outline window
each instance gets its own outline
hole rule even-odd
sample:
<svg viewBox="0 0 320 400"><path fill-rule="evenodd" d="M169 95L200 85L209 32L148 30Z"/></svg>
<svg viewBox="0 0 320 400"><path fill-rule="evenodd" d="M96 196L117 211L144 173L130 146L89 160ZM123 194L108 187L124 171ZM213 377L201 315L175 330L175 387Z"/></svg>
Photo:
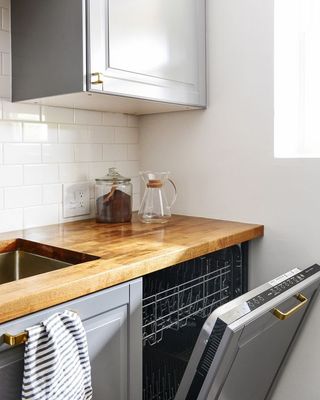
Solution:
<svg viewBox="0 0 320 400"><path fill-rule="evenodd" d="M274 155L279 158L298 157L320 157L320 0L275 0L274 39L274 105L275 109L274 132Z"/></svg>

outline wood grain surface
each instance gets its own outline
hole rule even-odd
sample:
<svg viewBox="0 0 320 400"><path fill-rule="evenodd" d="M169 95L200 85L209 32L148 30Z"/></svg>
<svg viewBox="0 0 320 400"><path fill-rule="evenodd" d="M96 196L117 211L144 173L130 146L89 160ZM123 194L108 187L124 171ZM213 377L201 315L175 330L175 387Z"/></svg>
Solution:
<svg viewBox="0 0 320 400"><path fill-rule="evenodd" d="M159 225L139 223L135 214L131 223L115 224L98 224L91 220L87 220L0 234L0 252L14 250L14 239L19 238L84 254L89 254L100 258L98 259L71 266L58 270L0 285L0 323L109 287L211 252L236 244L254 239L263 236L263 226L243 223L177 215L173 216L168 223Z"/></svg>

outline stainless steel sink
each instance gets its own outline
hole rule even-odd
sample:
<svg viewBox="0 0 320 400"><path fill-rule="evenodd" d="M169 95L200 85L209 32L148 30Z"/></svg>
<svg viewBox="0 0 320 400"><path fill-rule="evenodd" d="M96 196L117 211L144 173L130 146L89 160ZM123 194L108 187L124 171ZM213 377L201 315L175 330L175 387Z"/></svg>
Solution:
<svg viewBox="0 0 320 400"><path fill-rule="evenodd" d="M14 251L0 254L0 284L16 280L47 272L66 267L73 264L62 261L19 250Z"/></svg>
<svg viewBox="0 0 320 400"><path fill-rule="evenodd" d="M72 251L51 246L22 239L16 239L10 243L6 242L6 246L2 247L0 242L0 284L9 282L48 272L68 267L68 266L94 260L100 258L88 254Z"/></svg>

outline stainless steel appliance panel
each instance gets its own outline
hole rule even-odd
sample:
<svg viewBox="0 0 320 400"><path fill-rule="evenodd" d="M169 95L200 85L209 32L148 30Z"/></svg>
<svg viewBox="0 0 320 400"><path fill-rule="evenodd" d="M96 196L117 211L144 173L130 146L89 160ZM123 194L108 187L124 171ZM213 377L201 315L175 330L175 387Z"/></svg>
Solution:
<svg viewBox="0 0 320 400"><path fill-rule="evenodd" d="M265 399L276 375L295 335L307 308L304 308L289 318L283 321L276 319L274 315L270 312L253 321L243 329L238 344L236 357L229 372L220 395L218 397L219 400L228 400L232 399L243 400L253 399L257 400L261 400ZM292 299L281 304L281 308L286 309L292 308ZM312 296L314 288L305 292L308 298Z"/></svg>
<svg viewBox="0 0 320 400"><path fill-rule="evenodd" d="M302 271L297 268L245 294L214 311L208 318L202 329L179 387L175 400L246 400L250 399L259 400L266 400L269 394L294 341L309 309L319 291L320 277L320 265L314 265Z"/></svg>

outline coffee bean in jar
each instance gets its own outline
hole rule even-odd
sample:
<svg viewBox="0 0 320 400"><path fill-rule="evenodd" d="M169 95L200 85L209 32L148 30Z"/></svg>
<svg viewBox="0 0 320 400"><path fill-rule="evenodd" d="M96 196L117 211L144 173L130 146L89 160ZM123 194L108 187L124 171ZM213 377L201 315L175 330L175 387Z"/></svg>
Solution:
<svg viewBox="0 0 320 400"><path fill-rule="evenodd" d="M107 175L101 178L96 179L95 191L96 203L96 222L101 223L111 223L130 222L132 215L132 188L131 179L124 177L114 168L109 168L109 171Z"/></svg>

